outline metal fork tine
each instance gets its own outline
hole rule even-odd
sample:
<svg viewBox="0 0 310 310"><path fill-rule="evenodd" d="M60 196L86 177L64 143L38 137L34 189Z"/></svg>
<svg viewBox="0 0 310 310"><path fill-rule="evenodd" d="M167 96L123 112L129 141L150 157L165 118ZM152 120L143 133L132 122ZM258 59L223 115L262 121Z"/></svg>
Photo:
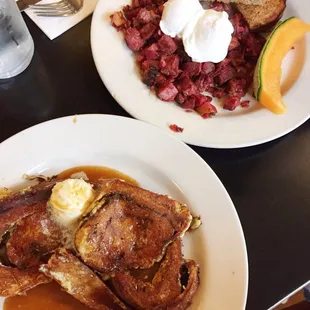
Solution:
<svg viewBox="0 0 310 310"><path fill-rule="evenodd" d="M68 13L53 13L39 12L34 13L38 16L45 17L65 17L70 16L74 14L74 12Z"/></svg>
<svg viewBox="0 0 310 310"><path fill-rule="evenodd" d="M66 3L59 5L30 5L29 8L34 9L45 9L43 10L52 9L61 9L69 7L72 7L68 4L64 4Z"/></svg>
<svg viewBox="0 0 310 310"><path fill-rule="evenodd" d="M72 12L76 11L74 9L70 7L65 7L67 8L58 9L54 9L50 8L46 9L35 9L34 12L37 13L43 12L46 13L58 13L56 12L63 13Z"/></svg>
<svg viewBox="0 0 310 310"><path fill-rule="evenodd" d="M56 15L72 14L75 12L72 10L65 10L61 11L57 10L52 11L48 10L49 11L35 11L36 16L37 15L41 14Z"/></svg>
<svg viewBox="0 0 310 310"><path fill-rule="evenodd" d="M47 12L54 12L52 11L60 12L73 11L75 10L70 7L65 7L61 8L37 8L33 9L36 14L38 11L42 12L40 11Z"/></svg>
<svg viewBox="0 0 310 310"><path fill-rule="evenodd" d="M34 13L43 12L49 13L54 12L58 12L63 13L69 11L75 11L71 8L67 8L57 9L43 9L39 8L41 9L37 8L39 9L34 9L33 11Z"/></svg>

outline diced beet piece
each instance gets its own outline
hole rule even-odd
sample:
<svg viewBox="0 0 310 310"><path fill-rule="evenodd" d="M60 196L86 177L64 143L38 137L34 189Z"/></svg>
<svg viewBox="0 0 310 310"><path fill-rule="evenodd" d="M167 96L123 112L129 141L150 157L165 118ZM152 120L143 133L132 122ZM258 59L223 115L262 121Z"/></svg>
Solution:
<svg viewBox="0 0 310 310"><path fill-rule="evenodd" d="M133 0L132 2L132 6L135 7L140 7L140 1L138 0Z"/></svg>
<svg viewBox="0 0 310 310"><path fill-rule="evenodd" d="M260 36L256 36L253 34L250 33L244 38L243 43L245 47L245 52L246 56L254 57L258 58L265 43L265 42L264 38Z"/></svg>
<svg viewBox="0 0 310 310"><path fill-rule="evenodd" d="M204 97L206 96L199 95L201 96L196 96L197 98L195 110L202 116L210 115L208 116L215 115L217 112L217 110L215 106L211 104L212 100L212 98L208 96Z"/></svg>
<svg viewBox="0 0 310 310"><path fill-rule="evenodd" d="M177 49L177 46L175 42L171 37L167 35L163 35L158 42L159 47L163 55L170 55L174 53Z"/></svg>
<svg viewBox="0 0 310 310"><path fill-rule="evenodd" d="M157 77L158 71L158 67L150 66L148 69L143 72L143 83L151 87L152 86L155 84Z"/></svg>
<svg viewBox="0 0 310 310"><path fill-rule="evenodd" d="M162 4L158 7L158 11L161 15L162 14L164 9L164 5Z"/></svg>
<svg viewBox="0 0 310 310"><path fill-rule="evenodd" d="M156 30L156 26L152 23L150 22L146 24L142 27L141 27L139 31L140 31L140 36L141 34L142 39L147 40L151 38Z"/></svg>
<svg viewBox="0 0 310 310"><path fill-rule="evenodd" d="M217 64L216 63L216 67L215 65L216 69L214 73L213 72L213 76L216 76L231 63L231 59L227 58L224 59L224 60Z"/></svg>
<svg viewBox="0 0 310 310"><path fill-rule="evenodd" d="M145 58L147 60L155 60L159 58L159 56L158 47L156 43L153 43L142 51L141 53Z"/></svg>
<svg viewBox="0 0 310 310"><path fill-rule="evenodd" d="M206 80L206 75L202 74L201 73L195 81L195 84L199 92L201 92L205 91L206 85L205 78Z"/></svg>
<svg viewBox="0 0 310 310"><path fill-rule="evenodd" d="M166 83L167 85L167 79L164 75L159 72L158 72L155 84L157 87L161 87L165 85Z"/></svg>
<svg viewBox="0 0 310 310"><path fill-rule="evenodd" d="M224 97L225 95L226 97L226 92L222 89L218 88L214 88L212 93L213 97L217 98L221 98L220 99Z"/></svg>
<svg viewBox="0 0 310 310"><path fill-rule="evenodd" d="M140 7L144 7L150 5L152 5L152 0L140 0Z"/></svg>
<svg viewBox="0 0 310 310"><path fill-rule="evenodd" d="M235 97L242 97L246 95L247 89L247 83L246 79L233 79L228 82L228 92L230 96Z"/></svg>
<svg viewBox="0 0 310 310"><path fill-rule="evenodd" d="M184 128L180 127L179 126L175 124L171 124L169 127L171 130L177 133L185 131L184 130Z"/></svg>
<svg viewBox="0 0 310 310"><path fill-rule="evenodd" d="M143 62L145 59L144 55L140 54L136 54L135 57L136 61L139 63Z"/></svg>
<svg viewBox="0 0 310 310"><path fill-rule="evenodd" d="M236 73L236 77L239 78L243 78L247 76L248 72L248 70L243 66L245 65L241 65L236 67L235 66Z"/></svg>
<svg viewBox="0 0 310 310"><path fill-rule="evenodd" d="M159 41L164 34L163 33L161 30L162 29L157 29L154 34L153 37L155 40Z"/></svg>
<svg viewBox="0 0 310 310"><path fill-rule="evenodd" d="M159 69L159 61L155 60L148 60L144 61L141 65L141 68L143 71L148 70L151 66L155 67Z"/></svg>
<svg viewBox="0 0 310 310"><path fill-rule="evenodd" d="M132 27L133 27L139 30L140 29L142 25L141 24L138 20L137 18L133 18L131 22L132 22Z"/></svg>
<svg viewBox="0 0 310 310"><path fill-rule="evenodd" d="M139 7L135 8L132 8L128 5L123 8L123 12L127 20L133 20L138 14L140 9Z"/></svg>
<svg viewBox="0 0 310 310"><path fill-rule="evenodd" d="M232 16L231 16L230 20L234 28L235 31L235 33L238 27L242 27L244 24L244 19L241 13L238 12L236 13Z"/></svg>
<svg viewBox="0 0 310 310"><path fill-rule="evenodd" d="M199 94L199 92L196 86L193 82L187 75L183 75L179 81L177 85L178 90L187 97L191 95Z"/></svg>
<svg viewBox="0 0 310 310"><path fill-rule="evenodd" d="M255 67L255 64L249 63L249 62L236 67L235 66L236 72L236 77L245 79L247 82L247 87L252 84Z"/></svg>
<svg viewBox="0 0 310 310"><path fill-rule="evenodd" d="M182 105L182 108L187 109L194 109L196 105L196 98L193 94L192 96L188 97Z"/></svg>
<svg viewBox="0 0 310 310"><path fill-rule="evenodd" d="M115 13L110 16L111 22L111 23L114 27L118 29L126 23L126 19L124 17L122 12L117 12Z"/></svg>
<svg viewBox="0 0 310 310"><path fill-rule="evenodd" d="M202 63L192 62L187 62L183 64L182 69L184 73L191 77L194 76L196 76L200 74L202 65L200 64Z"/></svg>
<svg viewBox="0 0 310 310"><path fill-rule="evenodd" d="M231 5L221 2L214 2L210 4L209 8L219 12L223 12L223 11L227 12L229 16L232 15L233 11L233 7L232 9Z"/></svg>
<svg viewBox="0 0 310 310"><path fill-rule="evenodd" d="M136 19L140 22L138 23L145 24L151 21L152 16L151 15L150 11L149 11L145 8L141 8L138 13Z"/></svg>
<svg viewBox="0 0 310 310"><path fill-rule="evenodd" d="M157 92L157 96L163 101L169 102L174 101L175 98L178 93L178 89L175 87L173 83L169 83L165 85L159 88L158 88Z"/></svg>
<svg viewBox="0 0 310 310"><path fill-rule="evenodd" d="M240 98L238 97L232 96L234 97L228 97L224 99L224 104L223 108L227 110L232 111L236 109L240 104Z"/></svg>
<svg viewBox="0 0 310 310"><path fill-rule="evenodd" d="M201 94L197 95L195 95L196 100L195 107L197 108L204 104L206 102L210 103L211 101L212 103L212 97L208 96L205 96Z"/></svg>
<svg viewBox="0 0 310 310"><path fill-rule="evenodd" d="M239 45L240 47L240 43L238 39L236 38L238 37L233 36L229 46L228 51L232 50L238 47Z"/></svg>
<svg viewBox="0 0 310 310"><path fill-rule="evenodd" d="M243 17L240 13L235 13L230 19L231 22L234 28L234 35L238 40L242 40L243 36L247 35L249 32L249 28L247 23Z"/></svg>
<svg viewBox="0 0 310 310"><path fill-rule="evenodd" d="M208 74L214 71L215 69L215 64L211 62L206 62L202 63L202 65L201 72L205 74Z"/></svg>
<svg viewBox="0 0 310 310"><path fill-rule="evenodd" d="M210 96L203 96L205 97L207 102L212 102L213 98Z"/></svg>
<svg viewBox="0 0 310 310"><path fill-rule="evenodd" d="M173 39L176 44L178 48L182 48L183 47L183 43L182 38L181 38L177 36L173 38Z"/></svg>
<svg viewBox="0 0 310 310"><path fill-rule="evenodd" d="M248 108L250 105L250 101L249 100L245 100L240 103L240 104L242 108Z"/></svg>
<svg viewBox="0 0 310 310"><path fill-rule="evenodd" d="M155 9L151 9L150 12L152 20L155 20L153 19L157 18L161 19L161 16L157 14L154 10Z"/></svg>
<svg viewBox="0 0 310 310"><path fill-rule="evenodd" d="M231 65L228 65L220 70L215 78L215 80L218 85L222 85L234 77L236 73L234 69Z"/></svg>
<svg viewBox="0 0 310 310"><path fill-rule="evenodd" d="M183 105L187 98L181 93L179 92L176 97L175 100L178 104Z"/></svg>
<svg viewBox="0 0 310 310"><path fill-rule="evenodd" d="M211 75L208 75L200 74L196 80L195 79L195 84L197 87L199 92L201 92L206 91L211 92L213 88L214 79L213 78Z"/></svg>
<svg viewBox="0 0 310 310"><path fill-rule="evenodd" d="M242 46L239 47L234 49L228 52L227 58L230 60L234 67L237 67L244 64L245 63L244 54L244 47Z"/></svg>
<svg viewBox="0 0 310 310"><path fill-rule="evenodd" d="M214 115L209 114L205 114L200 116L203 117L201 118L208 119L210 118Z"/></svg>
<svg viewBox="0 0 310 310"><path fill-rule="evenodd" d="M194 109L201 115L207 115L205 114L214 115L218 112L217 111L216 107L209 102L204 102L203 104L196 108Z"/></svg>
<svg viewBox="0 0 310 310"><path fill-rule="evenodd" d="M152 23L157 27L157 29L161 26L159 26L161 19L161 17L159 16L157 16L152 19Z"/></svg>
<svg viewBox="0 0 310 310"><path fill-rule="evenodd" d="M182 48L178 49L176 52L179 56L180 57L180 61L183 63L192 61L192 60L187 54L184 50L183 46Z"/></svg>
<svg viewBox="0 0 310 310"><path fill-rule="evenodd" d="M171 55L167 56L163 56L160 61L160 71L165 75L171 77L177 77L179 73L179 56L177 55Z"/></svg>
<svg viewBox="0 0 310 310"><path fill-rule="evenodd" d="M207 89L206 87L205 91L210 93L213 94L214 90L214 86L208 85L207 84Z"/></svg>
<svg viewBox="0 0 310 310"><path fill-rule="evenodd" d="M145 43L145 42L141 37L139 32L136 28L130 27L132 28L128 28L125 32L125 39L128 46L132 51L138 51L142 48Z"/></svg>

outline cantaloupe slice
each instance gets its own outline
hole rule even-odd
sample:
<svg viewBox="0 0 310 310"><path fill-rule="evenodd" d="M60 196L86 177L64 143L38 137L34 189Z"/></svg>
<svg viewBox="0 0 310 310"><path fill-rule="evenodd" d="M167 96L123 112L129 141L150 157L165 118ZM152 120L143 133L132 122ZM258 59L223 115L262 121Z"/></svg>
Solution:
<svg viewBox="0 0 310 310"><path fill-rule="evenodd" d="M296 42L304 37L307 32L310 32L310 25L295 17L292 17L278 24L277 26L270 35L262 51L257 64L254 76L254 93L257 100L264 106L275 114L282 114L286 111L286 107L282 99L281 92L281 77L282 73L281 66L283 59L289 50L293 47Z"/></svg>

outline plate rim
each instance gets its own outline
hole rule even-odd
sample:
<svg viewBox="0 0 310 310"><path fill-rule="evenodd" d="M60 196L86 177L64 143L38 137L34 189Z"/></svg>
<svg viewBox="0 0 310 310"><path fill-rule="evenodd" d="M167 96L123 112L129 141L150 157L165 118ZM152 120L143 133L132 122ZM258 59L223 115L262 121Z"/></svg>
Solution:
<svg viewBox="0 0 310 310"><path fill-rule="evenodd" d="M297 122L283 130L278 133L268 136L259 138L255 140L246 142L238 142L214 143L206 142L208 143L192 141L190 138L184 137L179 134L178 138L184 142L191 145L201 147L219 149L234 149L245 148L263 144L279 139L283 137L292 132L309 120L310 116L310 109L309 112ZM110 94L117 103L128 113L134 118L153 124L148 120L147 116L139 115L138 111L131 108L130 104L123 104L121 100L117 100L113 95L113 91L109 88L111 87L107 81L106 75L100 67L98 63L99 56L97 56L97 52L98 53L94 47L95 45L95 25L97 22L97 15L99 15L99 11L101 6L102 0L99 0L96 6L91 23L90 36L90 41L93 58L97 71L103 83ZM160 126L154 125L165 130L163 131L168 131L168 129L166 130ZM275 114L274 117L278 117Z"/></svg>
<svg viewBox="0 0 310 310"><path fill-rule="evenodd" d="M5 151L6 145L9 143L14 143L14 139L18 139L22 136L42 126L50 126L50 124L57 122L59 123L66 122L72 123L72 120L77 119L77 123L80 118L88 119L100 117L104 121L105 118L115 119L126 122L139 123L144 126L146 126L162 135L166 135L170 139L174 140L174 142L179 144L186 152L190 152L195 158L212 176L213 180L220 189L226 200L233 212L235 220L235 225L240 234L240 239L242 246L243 257L244 261L242 263L244 271L244 288L242 305L245 310L248 296L249 282L249 263L246 240L242 224L240 220L239 215L233 201L221 180L204 159L189 146L168 132L152 124L143 121L128 117L116 115L94 113L92 114L78 114L61 117L41 122L16 133L4 140L0 144L0 152Z"/></svg>

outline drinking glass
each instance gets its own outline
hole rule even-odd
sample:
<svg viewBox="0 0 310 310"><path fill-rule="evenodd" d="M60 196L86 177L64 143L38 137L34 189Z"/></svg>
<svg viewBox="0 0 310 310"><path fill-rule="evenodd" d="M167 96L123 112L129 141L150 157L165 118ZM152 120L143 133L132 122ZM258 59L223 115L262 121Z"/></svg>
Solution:
<svg viewBox="0 0 310 310"><path fill-rule="evenodd" d="M31 36L16 4L15 0L0 0L0 79L10 78L17 75L26 69L30 63L34 53L34 44Z"/></svg>

